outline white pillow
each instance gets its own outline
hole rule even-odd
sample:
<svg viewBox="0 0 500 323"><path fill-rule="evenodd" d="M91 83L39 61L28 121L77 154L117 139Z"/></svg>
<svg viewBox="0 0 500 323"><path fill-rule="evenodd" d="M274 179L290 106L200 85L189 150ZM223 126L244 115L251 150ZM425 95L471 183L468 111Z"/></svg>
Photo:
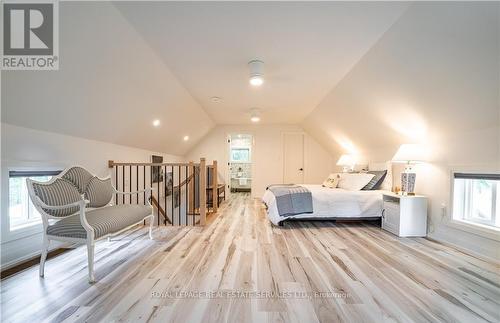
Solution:
<svg viewBox="0 0 500 323"><path fill-rule="evenodd" d="M358 191L360 190L369 183L371 179L375 176L374 174L360 173L341 173L340 180L338 186L340 188L352 191Z"/></svg>
<svg viewBox="0 0 500 323"><path fill-rule="evenodd" d="M328 178L323 182L322 186L330 188L336 188L338 185L340 178L340 174L338 173L333 173L328 176Z"/></svg>

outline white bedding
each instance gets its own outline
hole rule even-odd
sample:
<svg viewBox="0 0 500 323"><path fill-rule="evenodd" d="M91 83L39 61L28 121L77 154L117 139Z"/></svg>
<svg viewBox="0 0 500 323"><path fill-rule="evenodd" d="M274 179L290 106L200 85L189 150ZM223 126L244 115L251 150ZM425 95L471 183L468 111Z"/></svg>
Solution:
<svg viewBox="0 0 500 323"><path fill-rule="evenodd" d="M274 194L267 189L262 199L268 207L267 213L270 220L273 224L278 225L281 221L292 218L351 218L376 217L380 217L382 212L382 191L378 190L362 191L352 191L336 188L329 188L318 185L300 185L305 187L311 191L313 203L313 213L303 214L287 217L280 217L278 211Z"/></svg>

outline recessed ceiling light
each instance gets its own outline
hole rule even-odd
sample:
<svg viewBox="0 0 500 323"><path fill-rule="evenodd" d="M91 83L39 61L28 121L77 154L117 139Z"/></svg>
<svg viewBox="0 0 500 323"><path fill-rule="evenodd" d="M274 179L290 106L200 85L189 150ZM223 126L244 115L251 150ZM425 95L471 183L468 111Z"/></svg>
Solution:
<svg viewBox="0 0 500 323"><path fill-rule="evenodd" d="M158 119L156 119L152 122L153 126L158 127L160 124L160 120Z"/></svg>
<svg viewBox="0 0 500 323"><path fill-rule="evenodd" d="M249 81L252 86L260 86L264 83L263 70L264 63L262 61L258 60L253 60L248 63L248 64L250 71L250 77Z"/></svg>
<svg viewBox="0 0 500 323"><path fill-rule="evenodd" d="M184 142L185 141L188 141L189 139L189 135L188 137L187 135L183 137Z"/></svg>
<svg viewBox="0 0 500 323"><path fill-rule="evenodd" d="M260 116L260 112L259 109L255 108L254 108L252 109L251 110L251 116L250 120L255 123L259 122L261 120Z"/></svg>
<svg viewBox="0 0 500 323"><path fill-rule="evenodd" d="M214 96L212 98L211 96L211 101L215 103L217 103L221 102L222 99L220 97Z"/></svg>

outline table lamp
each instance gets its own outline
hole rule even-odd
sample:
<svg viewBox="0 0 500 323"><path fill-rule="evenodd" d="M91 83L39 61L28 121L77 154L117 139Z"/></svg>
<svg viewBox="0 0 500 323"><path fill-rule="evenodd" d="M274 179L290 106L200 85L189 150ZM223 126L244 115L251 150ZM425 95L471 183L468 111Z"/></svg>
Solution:
<svg viewBox="0 0 500 323"><path fill-rule="evenodd" d="M403 195L415 195L414 191L416 179L416 174L412 170L412 166L417 163L426 162L426 153L425 149L422 145L418 144L402 144L392 159L392 162L397 163L406 163L405 170L401 175L401 191Z"/></svg>
<svg viewBox="0 0 500 323"><path fill-rule="evenodd" d="M336 165L341 166L343 167L343 171L344 173L348 172L352 172L354 169L355 162L355 158L351 155L345 154L343 154L339 159L336 164Z"/></svg>

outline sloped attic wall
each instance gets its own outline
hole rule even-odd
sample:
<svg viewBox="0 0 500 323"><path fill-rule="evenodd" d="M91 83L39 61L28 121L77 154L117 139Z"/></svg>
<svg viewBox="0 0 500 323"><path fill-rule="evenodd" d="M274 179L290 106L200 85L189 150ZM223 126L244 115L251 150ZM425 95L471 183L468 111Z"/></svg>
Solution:
<svg viewBox="0 0 500 323"><path fill-rule="evenodd" d="M212 127L214 123L199 104L179 82L166 65L113 5L105 2L60 2L59 53L60 67L59 71L2 71L2 122L24 127L36 129L178 155L182 155ZM153 119L161 119L160 128L152 127ZM186 143L181 139L188 134L192 140Z"/></svg>
<svg viewBox="0 0 500 323"><path fill-rule="evenodd" d="M418 169L416 191L430 197L429 233L431 237L453 243L491 257L499 257L500 244L496 241L455 229L450 223L450 174L452 170L467 169L486 171L500 171L500 104L499 100L500 48L499 3L471 3L462 2L458 3L414 3L310 115L302 126L332 150L350 151L361 154L369 161L376 162L390 160L400 144L410 142L424 142L431 148L431 161Z"/></svg>

